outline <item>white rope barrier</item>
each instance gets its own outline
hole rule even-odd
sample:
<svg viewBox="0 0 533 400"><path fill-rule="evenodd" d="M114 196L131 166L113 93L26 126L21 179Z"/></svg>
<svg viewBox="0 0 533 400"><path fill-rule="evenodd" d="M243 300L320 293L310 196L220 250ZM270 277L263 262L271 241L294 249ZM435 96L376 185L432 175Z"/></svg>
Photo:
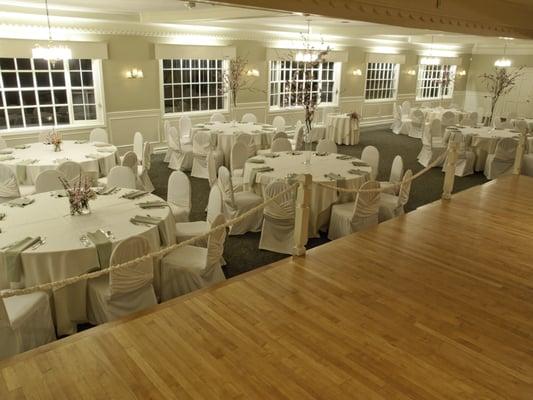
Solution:
<svg viewBox="0 0 533 400"><path fill-rule="evenodd" d="M379 192L388 191L392 188L396 188L401 186L402 182L405 183L411 182L423 175L433 168L439 165L446 157L448 155L449 149L445 150L438 158L426 167L404 181L388 185L386 187L382 187L374 189L362 189L358 188L354 189L345 188L334 186L324 183L318 182L317 184L322 187L344 193L362 193Z"/></svg>
<svg viewBox="0 0 533 400"><path fill-rule="evenodd" d="M172 251L194 243L203 239L207 239L210 235L223 229L226 229L244 220L250 216L265 208L268 205L274 202L284 195L296 189L300 183L295 183L275 196L265 201L261 204L249 210L238 217L224 223L214 228L203 234L179 243L174 244L129 261L96 271L52 282L41 284L26 288L18 289L8 289L0 291L0 299L42 291L56 290L85 280L97 278L101 276L106 275L113 271L121 270L132 267L142 262L155 258L159 258L164 256Z"/></svg>

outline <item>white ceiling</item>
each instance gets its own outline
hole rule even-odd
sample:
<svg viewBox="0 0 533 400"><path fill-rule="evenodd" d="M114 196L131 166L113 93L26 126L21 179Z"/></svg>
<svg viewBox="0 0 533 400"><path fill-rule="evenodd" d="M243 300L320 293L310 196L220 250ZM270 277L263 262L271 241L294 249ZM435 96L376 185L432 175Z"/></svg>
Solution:
<svg viewBox="0 0 533 400"><path fill-rule="evenodd" d="M194 37L200 35L205 38L211 37L219 42L248 39L265 41L271 44L281 43L289 46L300 41L300 33L307 30L306 16L296 14L256 9L237 8L203 2L194 2L196 7L188 8L185 1L175 0L48 0L54 34L63 39L81 39L84 33L97 34L137 34L159 36L169 39L187 35L194 44ZM360 46L371 49L375 47L400 50L411 49L420 51L430 47L452 52L497 53L502 51L504 41L500 39L398 27L355 21L345 21L315 16L310 16L312 39L318 41L322 40L334 48L341 48L349 46ZM0 0L0 37L45 36L44 0ZM524 40L508 41L508 54L531 54L533 42ZM532 4L533 0L503 0Z"/></svg>

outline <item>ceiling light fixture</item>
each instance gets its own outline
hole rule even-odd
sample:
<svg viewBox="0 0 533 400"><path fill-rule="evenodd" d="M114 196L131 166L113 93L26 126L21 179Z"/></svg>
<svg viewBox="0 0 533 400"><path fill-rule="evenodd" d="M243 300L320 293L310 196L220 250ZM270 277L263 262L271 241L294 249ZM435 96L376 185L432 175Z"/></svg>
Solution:
<svg viewBox="0 0 533 400"><path fill-rule="evenodd" d="M505 40L504 48L503 57L498 59L494 62L494 66L497 67L502 68L511 67L512 63L511 60L505 57L506 55L507 44L508 40L512 40L513 39L501 37L503 38L500 39Z"/></svg>
<svg viewBox="0 0 533 400"><path fill-rule="evenodd" d="M429 53L429 56L423 57L421 58L420 63L420 64L425 65L440 65L441 61L440 57L435 57L433 48L434 46L434 36L432 35L431 45Z"/></svg>
<svg viewBox="0 0 533 400"><path fill-rule="evenodd" d="M32 58L37 59L43 59L48 60L55 64L56 61L61 60L67 60L72 58L72 53L71 49L65 46L58 46L53 44L52 37L50 20L48 4L48 0L45 0L45 6L47 22L48 32L48 47L43 47L38 44L32 49Z"/></svg>
<svg viewBox="0 0 533 400"><path fill-rule="evenodd" d="M311 23L310 19L307 19L307 38L304 37L304 41L306 44L305 49L296 53L294 59L298 62L310 63L311 62L317 61L318 57L318 53L316 51L312 51L312 49L309 44L311 37Z"/></svg>

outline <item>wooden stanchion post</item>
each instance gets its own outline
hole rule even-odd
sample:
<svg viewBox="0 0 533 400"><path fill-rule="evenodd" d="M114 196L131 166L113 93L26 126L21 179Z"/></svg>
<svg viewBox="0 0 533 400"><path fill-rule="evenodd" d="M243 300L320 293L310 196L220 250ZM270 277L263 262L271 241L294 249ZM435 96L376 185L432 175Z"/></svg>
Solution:
<svg viewBox="0 0 533 400"><path fill-rule="evenodd" d="M448 148L448 152L447 159L445 163L445 175L444 179L442 199L446 200L450 200L452 194L454 183L457 158L458 143L457 143L451 139L450 140Z"/></svg>
<svg viewBox="0 0 533 400"><path fill-rule="evenodd" d="M305 246L308 240L310 204L312 177L310 174L303 174L298 177L299 185L297 195L295 215L294 240L294 246L292 252L293 256L301 256L305 255L306 250Z"/></svg>
<svg viewBox="0 0 533 400"><path fill-rule="evenodd" d="M519 142L516 153L515 160L513 168L513 174L518 175L522 174L521 173L522 163L526 145L527 135L526 131L522 131L520 137Z"/></svg>

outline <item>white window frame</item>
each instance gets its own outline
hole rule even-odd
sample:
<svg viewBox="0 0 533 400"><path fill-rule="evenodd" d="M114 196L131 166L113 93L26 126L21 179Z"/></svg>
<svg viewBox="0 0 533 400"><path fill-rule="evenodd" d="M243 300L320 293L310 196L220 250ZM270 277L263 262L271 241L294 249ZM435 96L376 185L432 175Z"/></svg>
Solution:
<svg viewBox="0 0 533 400"><path fill-rule="evenodd" d="M292 62L291 60L269 60L268 98L267 99L269 111L275 112L292 111L302 109L301 105L282 106L282 94L278 88L277 92L278 100L278 105L271 105L272 89L272 85L281 85L281 83L286 83L293 80L293 72L295 69L289 69L289 79L285 79L282 75L282 68L277 68L273 69L273 63ZM324 61L333 63L333 80L328 79L327 82L333 82L332 95L332 102L322 102L317 106L320 108L337 107L339 104L340 81L342 66L342 62ZM317 81L319 87L322 87L322 63L318 73L319 78Z"/></svg>
<svg viewBox="0 0 533 400"><path fill-rule="evenodd" d="M85 128L91 128L104 126L105 106L103 96L104 92L102 74L102 65L101 60L91 59L92 67L93 84L90 88L94 90L96 113L96 120L74 120L74 107L71 90L79 90L80 86L72 87L71 82L70 69L68 64L68 60L64 60L65 66L63 70L65 77L65 86L53 86L41 87L37 86L27 87L21 87L21 85L15 90L9 90L12 88L6 88L6 91L18 91L19 97L24 90L32 90L36 92L43 90L65 89L67 93L67 104L69 111L69 116L70 122L67 124L41 125L37 125L26 127L8 128L0 129L0 136L6 137L12 135L16 135L24 133L29 134L46 130L55 129L59 131L79 130ZM27 106L25 107L21 101L21 106L12 106L12 108L37 108L40 122L40 106L37 95L35 106ZM3 113L5 108L9 108L6 102L5 92L0 85L0 94L3 98L3 102L4 106L1 111ZM35 81L35 73L42 72L46 70L41 70L31 69ZM17 67L14 71L17 73L17 80L19 80L18 74L19 70ZM54 99L50 108L55 106ZM31 70L21 70L28 73ZM26 58L24 57L11 57L14 58ZM78 58L82 60L88 58Z"/></svg>
<svg viewBox="0 0 533 400"><path fill-rule="evenodd" d="M448 64L426 65L421 64L418 69L416 99L421 101L426 100L451 99L453 96L457 66ZM443 86L438 83L442 78L446 68L449 68L449 72L451 76L451 80L446 89L446 92L443 96ZM436 90L436 95L432 96L424 95L424 91L430 91L432 90ZM427 78L427 74L433 75ZM429 72L425 72L429 69Z"/></svg>
<svg viewBox="0 0 533 400"><path fill-rule="evenodd" d="M366 70L365 81L364 101L369 103L393 101L396 100L398 93L398 87L400 68L400 64L387 62L368 62ZM389 97L366 98L369 91L378 94L392 93ZM374 76L370 79L370 71L374 71ZM375 83L373 87L370 87L369 83L370 81ZM389 72L392 76L388 76ZM374 66L372 69L370 65Z"/></svg>
<svg viewBox="0 0 533 400"><path fill-rule="evenodd" d="M225 90L223 95L217 97L223 97L224 103L224 107L220 109L203 110L180 112L175 112L167 113L165 110L165 104L164 85L165 87L164 78L163 59L159 59L160 91L160 108L162 117L166 119L186 115L197 116L206 115L210 115L216 112L221 113L225 113L229 112L229 105L230 101L229 97L229 93ZM222 66L223 74L228 73L229 65L229 60L225 59L214 59L200 58L199 60L204 60L211 61L209 60L222 61ZM189 58L174 58L170 60L178 59L182 60L186 59L193 60ZM199 80L198 84L201 85L201 81ZM222 81L222 85L224 86L224 81ZM209 85L209 82L204 83ZM200 71L201 67L197 70ZM192 99L192 96L188 97ZM202 96L198 97L202 99Z"/></svg>

